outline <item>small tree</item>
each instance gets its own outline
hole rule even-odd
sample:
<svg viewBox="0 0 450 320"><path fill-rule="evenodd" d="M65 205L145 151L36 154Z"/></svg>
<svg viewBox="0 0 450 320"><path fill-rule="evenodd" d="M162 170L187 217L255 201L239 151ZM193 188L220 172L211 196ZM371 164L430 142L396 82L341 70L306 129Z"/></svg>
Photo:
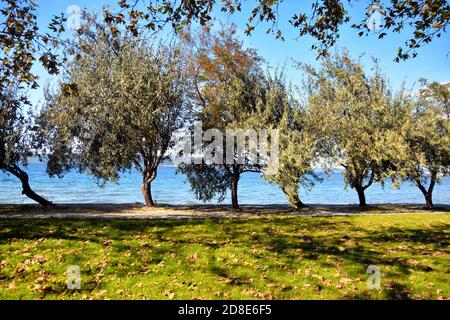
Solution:
<svg viewBox="0 0 450 320"><path fill-rule="evenodd" d="M49 94L47 107L43 110L40 120L44 129L43 136L49 147L48 171L50 175L61 175L72 168L77 168L92 175L102 181L118 181L120 173L133 167L142 175L142 192L147 206L153 206L154 202L151 191L151 184L157 176L157 169L170 145L171 133L180 126L180 121L184 108L181 57L177 49L170 49L160 43L156 48L145 44L149 41L142 36L136 37L120 31L111 25L97 23L95 17L85 15L84 23L79 31L76 45L78 49L73 52L73 62L67 66L68 72L56 94Z"/></svg>
<svg viewBox="0 0 450 320"><path fill-rule="evenodd" d="M402 132L404 108L388 86L388 82L382 75L377 67L372 75L366 74L359 63L352 60L346 53L328 57L323 60L321 69L317 70L309 66L305 66L308 76L308 108L310 113L314 118L311 123L314 130L322 136L324 141L328 141L322 155L332 160L344 168L344 176L346 184L357 191L360 206L365 207L367 203L364 191L375 182L383 183L387 177L394 175L400 157L404 152L404 142Z"/></svg>
<svg viewBox="0 0 450 320"><path fill-rule="evenodd" d="M435 90L436 86L432 83L432 87L423 89L419 98L415 100L410 97L405 97L413 106L410 110L409 125L406 134L407 156L401 167L400 174L405 178L415 183L424 196L427 208L433 208L433 193L436 183L440 181L443 177L450 174L450 122L442 108L442 99L441 90ZM436 96L429 95L431 92L435 92Z"/></svg>
<svg viewBox="0 0 450 320"><path fill-rule="evenodd" d="M4 83L0 85L1 90L0 93L0 170L12 174L20 180L22 185L22 193L31 199L46 207L53 204L34 192L29 185L29 176L18 164L26 165L28 156L30 156L30 144L28 140L27 129L28 122L23 110L24 107L29 105L27 97L22 95L18 86L12 84L7 86Z"/></svg>
<svg viewBox="0 0 450 320"><path fill-rule="evenodd" d="M442 106L442 112L447 118L447 120L450 120L450 82L444 83L433 82L429 83L426 79L421 79L422 88L419 90L419 94L420 98L434 104Z"/></svg>
<svg viewBox="0 0 450 320"><path fill-rule="evenodd" d="M267 126L275 126L279 131L279 165L264 172L264 178L270 182L275 183L281 188L289 202L291 207L298 209L306 206L301 200L299 194L299 185L311 190L314 185L315 180L320 180L318 176L314 173L313 167L314 163L317 159L320 142L308 127L308 116L301 106L298 99L294 97L291 86L286 83L283 73L272 75L268 74L266 78L267 88L267 96L264 109L255 116L256 123L261 123Z"/></svg>

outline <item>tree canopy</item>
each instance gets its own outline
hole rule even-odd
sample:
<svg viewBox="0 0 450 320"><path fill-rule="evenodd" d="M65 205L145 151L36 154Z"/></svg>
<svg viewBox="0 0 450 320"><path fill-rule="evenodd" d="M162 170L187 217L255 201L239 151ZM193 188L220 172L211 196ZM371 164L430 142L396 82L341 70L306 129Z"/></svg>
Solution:
<svg viewBox="0 0 450 320"><path fill-rule="evenodd" d="M250 35L256 28L264 26L267 33L272 33L277 38L284 39L284 30L279 29L280 19L287 19L290 24L297 32L299 37L310 36L314 38L315 42L312 47L317 50L319 55L324 55L330 47L334 45L340 36L341 27L350 22L351 18L348 12L348 8L358 1L354 0L314 0L310 2L310 10L301 9L290 17L283 17L280 12L285 0L256 0L251 9L247 9L247 1L243 0L220 1L214 0L189 1L179 0L159 0L155 1L137 0L120 0L119 5L122 9L118 12L110 11L107 17L108 21L114 21L126 24L129 30L136 33L144 20L143 26L153 30L158 30L168 24L177 29L182 28L186 24L197 22L201 25L206 25L214 19L215 10L233 14L246 9L248 16L245 32ZM371 0L368 4L364 19L350 25L359 36L369 35L371 28L369 20L374 11L380 15L380 29L376 36L381 39L386 36L388 32L409 34L409 38L404 44L400 44L396 54L396 61L404 60L417 56L417 49L440 37L447 28L450 18L450 3L445 0L393 0L382 2L378 0ZM298 7L304 7L302 2Z"/></svg>
<svg viewBox="0 0 450 320"><path fill-rule="evenodd" d="M282 190L293 208L300 208L306 205L301 201L299 193L299 187L301 186L309 190L313 187L316 180L320 180L318 175L314 174L314 165L318 160L320 156L320 137L315 135L311 128L309 120L312 119L301 104L300 100L295 96L293 88L285 79L283 72L270 76L268 75L267 79L270 89L263 112L258 115L257 121L266 126L275 126L279 131L279 164L275 167L269 169L264 172L264 178L272 183L276 183Z"/></svg>
<svg viewBox="0 0 450 320"><path fill-rule="evenodd" d="M327 150L323 155L344 168L344 176L346 184L357 191L361 207L366 205L365 190L375 182L383 183L387 177L393 176L401 156L405 151L403 129L403 117L407 116L407 109L402 102L402 93L394 94L391 90L387 80L376 66L372 74L366 73L358 62L353 60L347 52L324 58L320 69L316 69L310 66L303 66L308 75L308 109L315 118L315 130L321 132L323 139L327 141Z"/></svg>
<svg viewBox="0 0 450 320"><path fill-rule="evenodd" d="M1 0L2 5L0 9L0 64L0 170L14 175L22 182L22 193L43 205L48 206L50 202L33 192L29 184L29 177L21 165L26 165L28 157L31 153L30 138L26 130L30 120L26 115L26 110L30 105L26 92L27 88L36 88L38 76L31 71L37 59L50 74L58 73L58 60L56 55L52 53L51 49L58 41L55 35L60 33L64 30L63 17L53 17L49 25L49 32L42 33L38 28L36 12L37 2L30 0Z"/></svg>
<svg viewBox="0 0 450 320"><path fill-rule="evenodd" d="M257 124L258 120L262 119L257 116L265 107L265 101L269 89L264 81L264 75L261 63L263 59L252 49L244 49L242 43L236 36L236 30L234 26L229 26L215 33L208 29L201 33L186 32L183 36L185 44L189 49L189 60L193 62L189 69L193 103L198 110L196 119L202 121L203 130L213 129L218 130L221 136L233 130L250 130L260 128L262 123ZM209 200L216 195L222 200L226 191L230 188L233 207L238 208L238 185L241 174L245 172L261 172L261 164L253 160L250 154L239 155L237 149L233 148L233 154L226 156L231 158L231 164L223 159L218 163L209 164L205 163L187 164L181 166L180 170L187 175L188 179L197 196L203 200ZM223 141L222 150L226 150L226 141ZM231 142L234 147L236 142ZM242 156L242 161L237 160ZM227 139L232 136L227 135Z"/></svg>
<svg viewBox="0 0 450 320"><path fill-rule="evenodd" d="M424 82L425 86L420 89L418 97L406 96L404 98L409 104L409 115L403 119L407 125L407 129L404 133L406 146L407 151L398 172L399 176L411 181L417 186L424 196L427 208L433 208L433 192L436 184L445 176L450 175L450 122L448 116L448 85L434 82L430 83Z"/></svg>
<svg viewBox="0 0 450 320"><path fill-rule="evenodd" d="M37 21L37 12L38 5L36 1L32 0L1 0L3 4L0 11L0 45L2 49L0 53L0 59L2 63L0 65L0 86L4 85L8 80L37 87L37 75L32 73L32 67L37 59L40 61L44 67L51 74L56 74L58 71L59 60L56 54L52 52L53 46L60 42L56 36L65 30L64 25L65 18L62 16L53 16L48 26L50 32L43 32L39 29Z"/></svg>

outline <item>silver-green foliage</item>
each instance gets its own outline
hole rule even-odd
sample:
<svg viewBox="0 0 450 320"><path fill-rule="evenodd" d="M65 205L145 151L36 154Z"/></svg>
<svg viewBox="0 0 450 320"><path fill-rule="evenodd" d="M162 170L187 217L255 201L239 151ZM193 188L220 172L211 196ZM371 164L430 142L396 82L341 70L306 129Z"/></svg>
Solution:
<svg viewBox="0 0 450 320"><path fill-rule="evenodd" d="M56 93L48 95L48 103L41 116L42 122L50 149L48 168L49 175L61 175L66 171L75 167L94 176L102 181L118 181L120 173L133 167L143 175L142 188L147 205L153 205L150 188L150 184L156 177L157 169L170 145L171 135L173 131L180 127L185 106L182 69L182 58L179 50L160 44L150 45L149 40L144 37L135 37L125 33L111 32L110 26L98 24L94 18L88 16L86 22L78 32L77 46L65 77Z"/></svg>

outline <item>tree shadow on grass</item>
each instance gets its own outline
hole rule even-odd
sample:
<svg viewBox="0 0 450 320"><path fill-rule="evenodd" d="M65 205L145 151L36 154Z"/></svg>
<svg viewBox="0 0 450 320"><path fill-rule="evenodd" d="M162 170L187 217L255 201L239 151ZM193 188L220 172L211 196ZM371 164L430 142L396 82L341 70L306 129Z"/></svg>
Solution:
<svg viewBox="0 0 450 320"><path fill-rule="evenodd" d="M383 295L385 299L394 300L410 300L414 299L412 295L412 290L409 286L393 281L391 281L385 284L382 284L383 288ZM346 294L344 299L357 300L362 300L370 298L370 293L367 289L367 291L363 291L354 293Z"/></svg>
<svg viewBox="0 0 450 320"><path fill-rule="evenodd" d="M145 246L134 247L128 244L123 244L122 240L132 240L138 235L147 235L147 240L166 245L156 250L151 244L152 253L155 257L154 262L161 262L164 255L175 252L184 260L183 249L186 245L198 245L207 248L210 254L206 271L219 277L227 279L229 285L241 285L248 284L248 278L237 275L224 265L217 264L215 260L215 252L225 244L230 247L243 248L257 248L262 250L272 259L276 259L280 264L288 269L295 270L300 259L315 261L325 267L331 267L324 257L335 257L361 270L364 275L368 265L379 265L396 267L396 272L406 277L413 271L428 272L434 271L431 267L420 264L411 264L408 260L408 254L402 256L395 253L386 255L386 245L400 243L405 247L406 253L412 252L417 245L428 245L420 250L422 255L432 254L436 249L445 249L450 242L449 224L438 224L425 228L408 228L390 227L374 230L369 230L352 223L350 218L345 220L329 218L272 218L268 219L203 219L181 220L150 220L145 221L135 220L54 220L46 219L24 220L0 220L0 246L14 240L35 240L43 238L61 240L88 241L104 245L105 239L113 241L113 249L120 254L132 250L147 250ZM411 299L411 289L398 282L391 282L386 285L385 296L391 299ZM364 293L357 293L345 297L351 299L368 298ZM247 250L246 254L257 260L261 258L257 253ZM399 277L397 273L391 277Z"/></svg>
<svg viewBox="0 0 450 320"><path fill-rule="evenodd" d="M103 243L105 238L118 241L133 238L133 235L150 233L157 241L163 242L168 241L180 244L196 243L204 245L214 249L220 246L220 240L226 240L241 245L240 241L244 241L250 245L264 245L268 250L282 254L291 249L301 249L306 252L311 252L313 256L321 254L330 254L358 258L370 257L369 262L377 261L376 251L367 252L358 242L380 244L391 242L404 242L412 244L433 244L439 247L449 246L450 240L449 226L445 224L437 225L426 229L420 228L414 229L391 227L380 230L367 230L357 226L348 221L335 221L329 218L314 218L298 221L294 218L282 219L258 220L226 219L157 220L153 221L119 220L50 220L46 219L24 220L6 220L0 221L0 245L14 239L24 239L33 240L42 238L53 239L88 241ZM213 227L215 229L211 235L195 235L187 238L182 236L197 226L206 226L206 232ZM340 249L348 239L356 243L350 251ZM330 234L323 236L310 235L310 233L326 231ZM110 231L104 232L105 226ZM214 242L209 241L212 239L219 240ZM179 234L181 239L176 239ZM279 232L281 227L283 232Z"/></svg>

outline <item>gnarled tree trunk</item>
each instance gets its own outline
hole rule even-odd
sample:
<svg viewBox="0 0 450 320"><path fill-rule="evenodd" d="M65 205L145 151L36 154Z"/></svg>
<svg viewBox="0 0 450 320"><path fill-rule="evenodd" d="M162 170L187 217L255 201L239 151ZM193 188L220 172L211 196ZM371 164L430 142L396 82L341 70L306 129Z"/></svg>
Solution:
<svg viewBox="0 0 450 320"><path fill-rule="evenodd" d="M358 195L359 202L359 206L362 208L366 208L367 206L366 198L365 194L365 190L370 187L373 183L375 179L375 168L373 167L367 170L370 170L370 175L368 180L366 184L364 186L364 182L365 172L361 172L357 173L356 174L353 179L351 185L356 191Z"/></svg>
<svg viewBox="0 0 450 320"><path fill-rule="evenodd" d="M141 190L143 194L144 199L146 207L154 207L155 203L152 196L151 188L151 184L156 177L157 173L156 169L152 169L147 171L143 174L143 182L141 185Z"/></svg>
<svg viewBox="0 0 450 320"><path fill-rule="evenodd" d="M367 207L366 199L365 194L365 189L362 187L359 186L354 188L356 189L358 196L359 202L359 206L365 208L363 207Z"/></svg>
<svg viewBox="0 0 450 320"><path fill-rule="evenodd" d="M26 195L26 196L35 201L44 207L47 207L53 205L53 203L47 200L34 192L31 188L29 184L29 178L28 174L17 166L16 165L12 165L5 168L5 170L9 172L18 178L19 178L22 184L22 194Z"/></svg>
<svg viewBox="0 0 450 320"><path fill-rule="evenodd" d="M432 193L427 193L426 195L425 193L426 207L426 208L431 209L433 208Z"/></svg>
<svg viewBox="0 0 450 320"><path fill-rule="evenodd" d="M434 205L433 204L432 195L436 181L437 175L437 173L433 171L432 173L431 171L430 184L427 190L422 184L420 180L420 178L416 179L416 183L418 187L423 194L425 199L427 209L432 209Z"/></svg>
<svg viewBox="0 0 450 320"><path fill-rule="evenodd" d="M290 199L289 198L289 203L292 208L296 209L307 208L308 206L302 202L298 196L298 195Z"/></svg>
<svg viewBox="0 0 450 320"><path fill-rule="evenodd" d="M141 188L146 206L149 207L153 207L155 204L152 197L151 188L151 182L146 182L148 183L143 183L141 186Z"/></svg>
<svg viewBox="0 0 450 320"><path fill-rule="evenodd" d="M306 208L307 206L300 199L299 194L298 196L297 184L295 184L292 188L291 186L285 187L281 187L281 188L285 195L288 201L291 208L297 209Z"/></svg>

